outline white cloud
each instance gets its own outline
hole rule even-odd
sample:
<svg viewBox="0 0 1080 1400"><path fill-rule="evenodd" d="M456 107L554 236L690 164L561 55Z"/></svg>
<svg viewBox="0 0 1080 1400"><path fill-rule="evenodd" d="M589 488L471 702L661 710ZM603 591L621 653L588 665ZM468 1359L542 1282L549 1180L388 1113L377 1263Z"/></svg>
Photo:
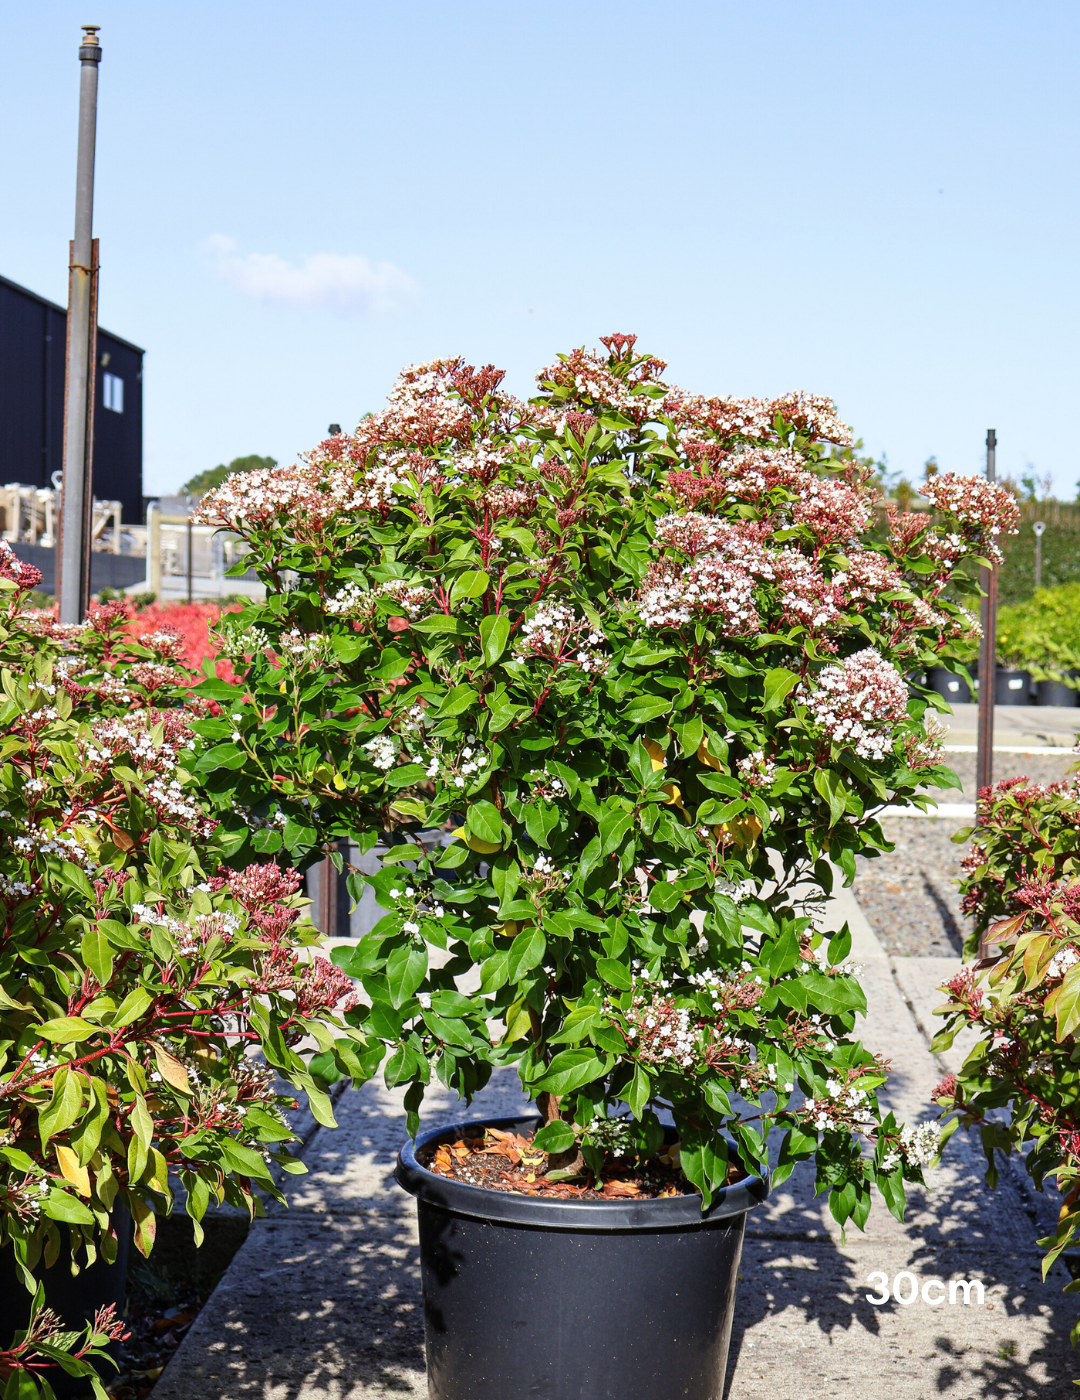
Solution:
<svg viewBox="0 0 1080 1400"><path fill-rule="evenodd" d="M219 233L206 240L205 248L214 256L217 273L249 298L265 304L328 310L340 315L384 315L416 297L420 286L410 275L388 262L373 263L359 254L312 253L294 264L274 253L237 253L235 241Z"/></svg>

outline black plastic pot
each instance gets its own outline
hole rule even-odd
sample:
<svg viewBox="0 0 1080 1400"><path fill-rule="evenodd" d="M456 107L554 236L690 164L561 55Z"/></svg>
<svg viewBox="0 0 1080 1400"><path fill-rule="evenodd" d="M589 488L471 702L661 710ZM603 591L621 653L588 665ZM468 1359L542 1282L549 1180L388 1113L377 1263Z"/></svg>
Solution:
<svg viewBox="0 0 1080 1400"><path fill-rule="evenodd" d="M929 687L945 698L951 704L963 704L970 703L972 699L971 687L963 676L952 672L947 667L930 667L927 673Z"/></svg>
<svg viewBox="0 0 1080 1400"><path fill-rule="evenodd" d="M418 1164L415 1150L435 1140L452 1141L481 1127L535 1128L537 1118L453 1125L427 1131L401 1149L394 1178L418 1200L422 1282L430 1400L471 1400L505 1394L554 1400L713 1400L722 1395L746 1213L768 1195L768 1181L754 1175L723 1189L704 1216L697 1195L651 1200L559 1201L491 1191L440 1177Z"/></svg>
<svg viewBox="0 0 1080 1400"><path fill-rule="evenodd" d="M126 1206L118 1205L113 1213L113 1223L118 1235L117 1259L110 1266L99 1256L96 1262L73 1277L70 1271L70 1255L65 1226L61 1226L62 1243L59 1259L50 1269L40 1263L33 1273L44 1283L46 1305L55 1311L67 1330L81 1331L100 1307L113 1303L117 1317L123 1317L126 1293L126 1277L131 1235L131 1218ZM32 1298L17 1276L12 1247L0 1248L0 1348L10 1345L14 1332L27 1326ZM92 1395L92 1387L86 1380L69 1376L58 1367L44 1373L59 1400L71 1400ZM117 1373L105 1362L100 1371L105 1384Z"/></svg>
<svg viewBox="0 0 1080 1400"><path fill-rule="evenodd" d="M1032 686L1032 677L1029 671L998 666L996 670L995 685L995 704L1001 706L1029 705Z"/></svg>
<svg viewBox="0 0 1080 1400"><path fill-rule="evenodd" d="M1060 681L1047 680L1036 681L1036 703L1041 706L1068 707L1077 707L1080 692Z"/></svg>

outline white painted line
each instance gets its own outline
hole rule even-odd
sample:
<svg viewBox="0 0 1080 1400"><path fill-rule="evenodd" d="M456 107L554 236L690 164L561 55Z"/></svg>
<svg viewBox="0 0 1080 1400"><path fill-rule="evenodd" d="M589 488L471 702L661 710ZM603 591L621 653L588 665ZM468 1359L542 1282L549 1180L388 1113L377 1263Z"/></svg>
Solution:
<svg viewBox="0 0 1080 1400"><path fill-rule="evenodd" d="M1034 756L1050 753L1057 753L1065 755L1077 755L1080 751L1076 747L1064 745L1018 746L1010 746L994 745L993 753L1008 753ZM943 744L943 752L960 753L977 753L978 745L954 744Z"/></svg>
<svg viewBox="0 0 1080 1400"><path fill-rule="evenodd" d="M914 806L888 805L878 810L873 814L879 817L954 818L975 818L975 803L940 803L926 811Z"/></svg>

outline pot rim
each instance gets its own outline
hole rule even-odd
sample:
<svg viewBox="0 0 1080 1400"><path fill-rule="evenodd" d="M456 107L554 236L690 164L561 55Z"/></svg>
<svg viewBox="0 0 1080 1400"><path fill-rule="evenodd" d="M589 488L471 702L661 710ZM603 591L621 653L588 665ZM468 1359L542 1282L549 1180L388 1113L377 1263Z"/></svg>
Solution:
<svg viewBox="0 0 1080 1400"><path fill-rule="evenodd" d="M708 1210L702 1213L698 1194L640 1200L625 1197L614 1201L557 1200L500 1192L439 1176L420 1164L416 1150L444 1137L458 1138L469 1128L492 1127L503 1129L538 1126L542 1120L535 1115L506 1118L462 1121L426 1129L402 1146L393 1175L397 1183L420 1201L454 1214L484 1221L546 1229L597 1232L633 1231L644 1232L708 1228L741 1216L769 1196L769 1176L751 1175L718 1190Z"/></svg>

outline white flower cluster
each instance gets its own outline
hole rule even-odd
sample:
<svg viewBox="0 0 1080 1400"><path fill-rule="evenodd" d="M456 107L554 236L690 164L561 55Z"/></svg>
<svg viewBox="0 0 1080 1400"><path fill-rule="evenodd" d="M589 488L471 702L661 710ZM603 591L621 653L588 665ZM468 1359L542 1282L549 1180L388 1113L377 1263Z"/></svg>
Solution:
<svg viewBox="0 0 1080 1400"><path fill-rule="evenodd" d="M15 903L31 894L31 886L24 881L11 879L5 875L0 875L0 899L8 903Z"/></svg>
<svg viewBox="0 0 1080 1400"><path fill-rule="evenodd" d="M403 581L395 581L384 584L380 591L383 596L389 597L399 604L410 619L415 620L424 616L431 611L434 599L430 591L423 587L413 586Z"/></svg>
<svg viewBox="0 0 1080 1400"><path fill-rule="evenodd" d="M347 581L337 591L326 599L325 611L331 615L364 619L368 619L374 615L378 593L373 590L364 589L354 581Z"/></svg>
<svg viewBox="0 0 1080 1400"><path fill-rule="evenodd" d="M930 1165L939 1154L941 1145L941 1128L937 1122L928 1122L919 1125L907 1126L901 1129L900 1140L901 1150L906 1161L913 1165L921 1167Z"/></svg>
<svg viewBox="0 0 1080 1400"><path fill-rule="evenodd" d="M491 761L490 754L484 749L470 745L463 748L458 759L447 758L441 749L436 749L431 756L426 772L428 779L441 780L461 790L469 785L476 775L484 772L489 766Z"/></svg>
<svg viewBox="0 0 1080 1400"><path fill-rule="evenodd" d="M669 998L655 996L648 1000L635 995L626 1034L635 1050L636 1056L641 1062L663 1066L690 1068L694 1065L697 1039L696 1031L691 1022L690 1009L676 1007Z"/></svg>
<svg viewBox="0 0 1080 1400"><path fill-rule="evenodd" d="M800 686L799 697L833 742L852 749L857 756L868 759L883 759L891 749L894 726L905 718L907 711L907 688L900 671L871 647L847 657L841 664L824 667L816 676L816 688L810 692Z"/></svg>
<svg viewBox="0 0 1080 1400"><path fill-rule="evenodd" d="M804 1108L816 1128L821 1132L834 1126L841 1120L853 1122L856 1127L865 1128L874 1123L875 1119L871 1110L863 1106L869 1098L866 1091L854 1088L847 1088L831 1077L826 1083L825 1098L808 1097L805 1101Z"/></svg>
<svg viewBox="0 0 1080 1400"><path fill-rule="evenodd" d="M278 650L282 657L290 659L296 664L302 666L324 666L332 654L332 643L330 638L323 633L304 633L295 627L281 635L278 645Z"/></svg>
<svg viewBox="0 0 1080 1400"><path fill-rule="evenodd" d="M775 780L776 764L759 750L751 753L737 761L737 771L745 787L754 788L770 788Z"/></svg>
<svg viewBox="0 0 1080 1400"><path fill-rule="evenodd" d="M828 957L827 945L823 942L814 952L814 958L820 971L835 975L852 976L856 977L861 976L864 970L864 966L849 959L839 964L830 964Z"/></svg>
<svg viewBox="0 0 1080 1400"><path fill-rule="evenodd" d="M364 750L369 754L372 764L377 768L385 772L394 767L397 759L397 748L394 738L388 734L380 734L363 745Z"/></svg>
<svg viewBox="0 0 1080 1400"><path fill-rule="evenodd" d="M718 521L710 533L709 551L698 554L686 568L666 558L651 566L639 594L639 612L645 625L652 628L679 629L698 617L708 617L713 627L725 636L741 636L753 631L759 622L753 593L758 582L774 577L772 561L760 542L743 528ZM673 526L665 531L668 538L677 537Z"/></svg>
<svg viewBox="0 0 1080 1400"><path fill-rule="evenodd" d="M635 1150L634 1138L630 1122L624 1117L610 1117L594 1116L585 1127L583 1135L587 1141L616 1157L631 1156Z"/></svg>
<svg viewBox="0 0 1080 1400"><path fill-rule="evenodd" d="M96 873L97 861L92 852L84 846L76 835L50 832L35 823L28 823L24 831L13 839L13 848L29 859L39 856L53 855L81 866L88 873Z"/></svg>
<svg viewBox="0 0 1080 1400"><path fill-rule="evenodd" d="M524 623L516 647L518 654L526 658L537 657L548 661L553 665L572 664L589 674L605 670L608 658L599 650L606 640L604 634L586 620L577 616L571 607L557 602L539 606Z"/></svg>
<svg viewBox="0 0 1080 1400"><path fill-rule="evenodd" d="M1080 961L1080 952L1071 945L1066 945L1055 952L1047 967L1047 978L1054 979L1063 977L1068 969Z"/></svg>
<svg viewBox="0 0 1080 1400"><path fill-rule="evenodd" d="M783 549L776 558L775 570L778 581L777 600L785 612L812 629L826 628L840 617L836 588L830 587L818 567L813 561L791 549Z"/></svg>
<svg viewBox="0 0 1080 1400"><path fill-rule="evenodd" d="M422 915L443 919L445 912L444 905L422 894L418 894L414 886L407 886L403 889L394 887L389 890L389 897L402 909L401 903L403 899L411 915L403 924L403 930L410 935L420 934L420 926L415 919ZM431 1006L429 996L425 1009Z"/></svg>
<svg viewBox="0 0 1080 1400"><path fill-rule="evenodd" d="M945 473L929 479L922 488L922 493L941 511L952 516L973 531L990 558L1000 563L1001 555L996 540L1001 533L1015 533L1020 513L1018 504L1006 488L981 476L967 476Z"/></svg>
<svg viewBox="0 0 1080 1400"><path fill-rule="evenodd" d="M848 604L863 602L874 602L880 594L906 588L902 576L897 568L882 555L871 550L861 549L850 554L846 572L840 576Z"/></svg>

